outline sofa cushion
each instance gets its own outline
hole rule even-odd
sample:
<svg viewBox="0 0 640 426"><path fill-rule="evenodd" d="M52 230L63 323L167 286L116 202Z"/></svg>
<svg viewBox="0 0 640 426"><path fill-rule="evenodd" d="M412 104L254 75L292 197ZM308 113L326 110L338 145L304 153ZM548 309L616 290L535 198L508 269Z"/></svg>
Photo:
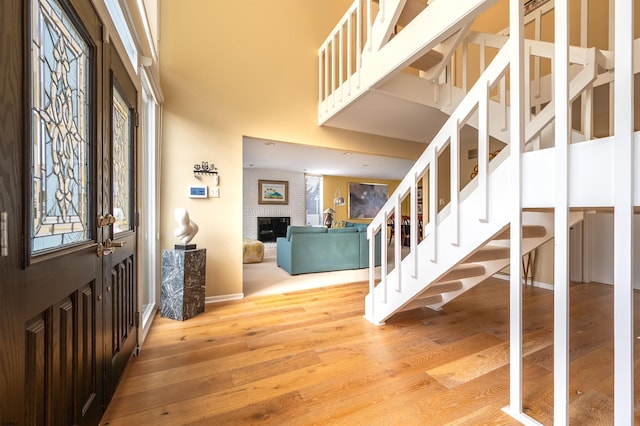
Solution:
<svg viewBox="0 0 640 426"><path fill-rule="evenodd" d="M288 226L286 234L286 239L290 241L292 234L309 233L327 233L327 228L323 227L298 226Z"/></svg>
<svg viewBox="0 0 640 426"><path fill-rule="evenodd" d="M351 228L332 228L328 229L328 233L354 233L358 232L358 229L354 227L349 227Z"/></svg>
<svg viewBox="0 0 640 426"><path fill-rule="evenodd" d="M368 224L364 223L360 223L348 222L349 221L345 222L345 228L355 228L361 231L366 231Z"/></svg>

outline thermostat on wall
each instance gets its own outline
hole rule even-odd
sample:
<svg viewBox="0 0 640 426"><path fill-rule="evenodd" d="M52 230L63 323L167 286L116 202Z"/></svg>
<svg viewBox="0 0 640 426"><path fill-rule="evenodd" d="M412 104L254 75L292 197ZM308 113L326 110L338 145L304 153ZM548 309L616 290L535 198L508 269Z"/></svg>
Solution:
<svg viewBox="0 0 640 426"><path fill-rule="evenodd" d="M208 187L204 185L193 185L189 186L189 197L192 198L207 198L208 196Z"/></svg>

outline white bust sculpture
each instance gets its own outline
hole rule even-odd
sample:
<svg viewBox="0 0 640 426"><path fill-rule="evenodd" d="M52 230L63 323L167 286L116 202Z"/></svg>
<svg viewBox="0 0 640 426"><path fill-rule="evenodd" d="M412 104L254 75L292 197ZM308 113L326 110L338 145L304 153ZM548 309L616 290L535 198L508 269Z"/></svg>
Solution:
<svg viewBox="0 0 640 426"><path fill-rule="evenodd" d="M189 219L189 215L186 209L182 208L176 208L174 211L174 217L178 224L178 227L174 231L174 236L181 240L185 245L189 243L197 233L199 229L197 224Z"/></svg>

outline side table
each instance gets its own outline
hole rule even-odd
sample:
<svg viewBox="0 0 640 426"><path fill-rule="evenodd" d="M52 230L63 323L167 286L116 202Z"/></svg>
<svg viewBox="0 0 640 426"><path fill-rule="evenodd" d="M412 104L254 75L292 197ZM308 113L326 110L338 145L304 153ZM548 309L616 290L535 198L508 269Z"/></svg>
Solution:
<svg viewBox="0 0 640 426"><path fill-rule="evenodd" d="M205 293L206 249L183 250L177 249L175 250L163 250L162 257L162 271L161 304L160 310L161 316L183 321L190 318L204 311Z"/></svg>

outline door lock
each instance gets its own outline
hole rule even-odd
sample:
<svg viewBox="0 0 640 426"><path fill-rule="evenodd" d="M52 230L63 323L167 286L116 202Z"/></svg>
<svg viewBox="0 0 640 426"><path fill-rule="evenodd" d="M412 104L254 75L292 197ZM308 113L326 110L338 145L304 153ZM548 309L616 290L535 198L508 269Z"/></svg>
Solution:
<svg viewBox="0 0 640 426"><path fill-rule="evenodd" d="M112 214L108 213L109 214L98 216L97 223L98 228L102 227L107 226L114 224L116 220L114 216Z"/></svg>

